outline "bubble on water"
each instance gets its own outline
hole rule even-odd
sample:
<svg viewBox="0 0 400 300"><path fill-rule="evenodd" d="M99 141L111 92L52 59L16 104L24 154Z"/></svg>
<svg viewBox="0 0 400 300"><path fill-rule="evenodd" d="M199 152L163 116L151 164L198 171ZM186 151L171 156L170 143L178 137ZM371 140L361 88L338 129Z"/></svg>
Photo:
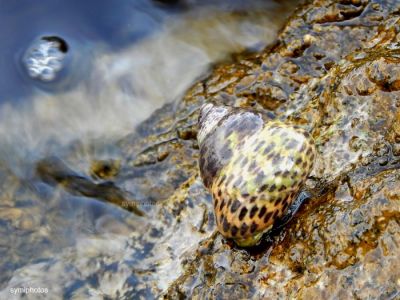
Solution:
<svg viewBox="0 0 400 300"><path fill-rule="evenodd" d="M68 51L68 44L62 39L55 36L46 36L48 37L43 37L33 43L24 55L23 62L28 74L32 78L47 82L55 80L59 71L65 66L65 58Z"/></svg>

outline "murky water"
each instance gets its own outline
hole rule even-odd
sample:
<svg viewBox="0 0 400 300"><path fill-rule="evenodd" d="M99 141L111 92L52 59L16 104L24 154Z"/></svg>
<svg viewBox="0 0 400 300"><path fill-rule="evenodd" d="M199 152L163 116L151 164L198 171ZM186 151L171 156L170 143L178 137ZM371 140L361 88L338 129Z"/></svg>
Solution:
<svg viewBox="0 0 400 300"><path fill-rule="evenodd" d="M100 294L115 297L135 288L138 284L132 276L132 270L148 270L157 265L161 267L146 277L160 292L179 275L179 269L164 248L134 240L154 229L156 223L144 223L132 214L113 206L80 196L71 195L40 180L35 173L35 163L44 157L59 156L70 145L78 144L80 149L90 148L92 140L102 140L102 152L80 150L81 160L93 160L117 156L114 147L103 147L134 131L135 127L166 103L177 101L195 81L207 75L214 63L229 58L230 54L245 50L258 51L274 40L288 13L294 9L296 1L275 2L269 1L190 1L174 5L142 0L118 1L83 1L47 0L33 3L25 0L0 2L0 148L0 183L2 191L0 197L0 289L0 298L20 297L22 294L10 294L10 288L25 287L44 287L49 289L49 294L70 298L96 297ZM68 44L68 61L56 80L48 82L30 78L21 62L23 55L35 39L48 35L61 36ZM177 236L191 236L189 231L176 235L159 237L155 233L150 236L155 240L168 240L165 245L177 245ZM148 289L143 295L153 297L154 293ZM175 249L176 256L186 249ZM153 251L151 258L143 254ZM101 280L94 274L104 274Z"/></svg>

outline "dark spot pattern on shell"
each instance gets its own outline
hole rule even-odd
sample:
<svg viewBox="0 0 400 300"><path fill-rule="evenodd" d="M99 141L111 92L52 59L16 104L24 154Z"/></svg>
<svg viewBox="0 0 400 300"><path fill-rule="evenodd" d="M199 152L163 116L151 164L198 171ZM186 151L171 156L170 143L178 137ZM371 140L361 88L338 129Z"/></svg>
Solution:
<svg viewBox="0 0 400 300"><path fill-rule="evenodd" d="M273 142L270 144L264 149L263 154L266 155L270 153L275 147L275 143Z"/></svg>
<svg viewBox="0 0 400 300"><path fill-rule="evenodd" d="M250 203L254 203L257 199L257 196L252 196L249 201Z"/></svg>
<svg viewBox="0 0 400 300"><path fill-rule="evenodd" d="M257 185L262 183L264 178L265 178L264 172L263 171L259 171L256 176L255 180L255 184Z"/></svg>
<svg viewBox="0 0 400 300"><path fill-rule="evenodd" d="M258 226L257 223L253 222L250 228L250 232L253 233L257 230Z"/></svg>
<svg viewBox="0 0 400 300"><path fill-rule="evenodd" d="M243 237L244 236L248 229L249 228L247 224L246 223L242 223L241 227L240 228L240 233Z"/></svg>
<svg viewBox="0 0 400 300"><path fill-rule="evenodd" d="M201 176L205 185L211 192L214 198L214 207L219 231L228 238L232 238L237 242L247 246L258 242L252 238L266 231L278 220L282 218L298 194L311 170L316 153L315 145L310 134L299 127L277 121L271 121L265 122L259 113L248 110L226 107L221 107L208 104L205 115L200 118L199 124L201 135L199 142L200 152L199 164Z"/></svg>
<svg viewBox="0 0 400 300"><path fill-rule="evenodd" d="M234 224L234 226L232 226L231 231L232 237L235 237L238 231L238 226L237 228Z"/></svg>
<svg viewBox="0 0 400 300"><path fill-rule="evenodd" d="M267 209L266 208L264 205L260 210L259 214L258 215L259 218L261 219L264 215L265 214Z"/></svg>
<svg viewBox="0 0 400 300"><path fill-rule="evenodd" d="M258 208L255 204L255 207L254 205L250 211L250 214L249 215L250 219L254 219L253 218L257 212L258 210Z"/></svg>
<svg viewBox="0 0 400 300"><path fill-rule="evenodd" d="M230 225L226 219L224 219L223 225L223 229L226 233L227 232L230 230Z"/></svg>
<svg viewBox="0 0 400 300"><path fill-rule="evenodd" d="M222 210L224 208L225 204L225 199L223 199L220 206L220 210Z"/></svg>
<svg viewBox="0 0 400 300"><path fill-rule="evenodd" d="M241 204L238 200L234 200L233 204L231 206L230 211L232 215L234 213L240 208Z"/></svg>
<svg viewBox="0 0 400 300"><path fill-rule="evenodd" d="M290 143L288 143L287 142L286 149L291 150L289 149L294 149L298 144L298 142L296 140L292 139L288 142Z"/></svg>
<svg viewBox="0 0 400 300"><path fill-rule="evenodd" d="M265 184L261 186L258 191L261 193L265 191L268 187L268 186L269 185Z"/></svg>
<svg viewBox="0 0 400 300"><path fill-rule="evenodd" d="M241 221L242 221L246 215L248 211L249 210L245 207L244 207L240 210L239 219Z"/></svg>
<svg viewBox="0 0 400 300"><path fill-rule="evenodd" d="M264 221L264 223L268 223L273 213L272 212L268 212L265 216Z"/></svg>

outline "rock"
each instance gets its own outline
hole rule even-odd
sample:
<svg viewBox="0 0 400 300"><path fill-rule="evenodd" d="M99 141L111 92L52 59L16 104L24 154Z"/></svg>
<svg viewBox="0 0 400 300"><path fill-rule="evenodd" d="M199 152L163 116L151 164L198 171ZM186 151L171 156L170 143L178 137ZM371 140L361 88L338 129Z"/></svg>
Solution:
<svg viewBox="0 0 400 300"><path fill-rule="evenodd" d="M47 282L50 273L61 294L85 297L103 288L103 296L135 298L236 298L322 298L396 298L400 293L400 221L399 95L400 24L397 16L400 6L399 1L365 0L349 1L315 0L298 9L280 33L277 43L259 54L241 54L234 57L234 61L218 65L208 78L194 85L179 103L168 104L157 111L131 134L105 149L113 148L111 161L118 162L118 171L106 172L88 155L83 158L78 146L72 145L59 154L64 164L60 169L44 166L46 182L57 182L61 177L63 192L40 181L30 183L36 187L33 200L39 203L48 219L81 196L97 199L99 189L111 199L117 194L127 195L145 213L142 217L125 214L124 218L134 229L128 237L109 235L128 231L118 220L110 222L111 233L107 233L107 223L100 216L95 223L104 231L101 237L88 235L80 240L80 249L65 246L54 260L25 266L27 270L40 269L42 283ZM210 196L200 181L198 169L198 146L196 141L198 108L210 99L231 106L255 107L268 117L297 124L309 130L317 142L318 156L314 170L305 186L314 195L282 230L269 238L259 247L249 250L240 249L217 234ZM19 202L33 193L11 175L4 176L1 184L10 183L10 189L1 193L7 200L11 192ZM21 284L22 267L9 283ZM4 283L11 277L9 272L1 274ZM10 252L3 250L4 257L11 257ZM29 239L33 244L38 234Z"/></svg>
<svg viewBox="0 0 400 300"><path fill-rule="evenodd" d="M239 298L320 298L324 299L345 298L390 298L400 294L399 250L400 230L398 220L400 209L399 171L400 161L395 140L399 108L399 96L397 84L399 60L397 18L390 13L399 4L389 1L361 1L356 4L348 2L315 1L301 10L291 19L279 38L278 44L266 53L239 60L236 64L222 66L216 69L213 76L205 82L207 96L231 105L252 106L271 111L280 118L295 122L310 129L318 143L319 157L313 176L317 183L308 185L322 193L308 202L293 221L269 244L249 252L233 248L218 235L206 249L193 254L185 272L163 296L167 299L181 295L203 298L226 298L234 295ZM380 18L387 20L381 31L377 26ZM225 263L221 264L220 259L223 255Z"/></svg>

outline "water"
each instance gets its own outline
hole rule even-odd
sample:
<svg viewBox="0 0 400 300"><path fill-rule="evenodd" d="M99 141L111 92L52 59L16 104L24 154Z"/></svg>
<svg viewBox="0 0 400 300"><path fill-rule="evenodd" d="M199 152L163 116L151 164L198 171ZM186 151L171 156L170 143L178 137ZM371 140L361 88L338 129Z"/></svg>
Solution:
<svg viewBox="0 0 400 300"><path fill-rule="evenodd" d="M101 289L104 295L115 295L116 291L122 291L133 266L146 269L164 256L163 250L151 250L156 254L148 261L138 263L133 257L142 257L132 240L150 228L133 215L109 205L96 203L93 199L70 195L39 180L33 171L35 162L41 158L59 154L67 145L78 142L84 149L93 140L114 141L130 133L153 112L167 103L177 101L195 81L206 76L216 62L228 59L230 54L246 50L259 51L274 40L288 13L293 10L295 1L278 2L268 1L187 1L173 5L141 0L112 1L100 0L79 1L75 0L9 1L2 0L0 6L0 155L2 197L0 201L0 288L4 289L0 295L8 297L10 287L34 285L51 287L54 294L62 294L68 298L78 294L80 278ZM33 42L42 36L59 36L67 42L69 61L56 80L45 82L29 77L21 62L23 55ZM105 254L109 261L122 262L115 278L91 283L87 276L99 272L98 266L91 265L92 256ZM162 265L161 271L150 276L154 280L163 278L156 289L162 290L180 274L172 262ZM105 258L104 275L113 264L108 265ZM91 160L102 158L91 155ZM67 282L72 285L63 289ZM51 267L51 276L47 271Z"/></svg>

